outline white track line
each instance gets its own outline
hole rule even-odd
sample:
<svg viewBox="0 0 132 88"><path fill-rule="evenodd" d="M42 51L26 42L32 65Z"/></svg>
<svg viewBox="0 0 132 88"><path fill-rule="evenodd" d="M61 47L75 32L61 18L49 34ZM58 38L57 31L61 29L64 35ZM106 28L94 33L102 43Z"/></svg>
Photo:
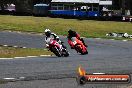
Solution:
<svg viewBox="0 0 132 88"><path fill-rule="evenodd" d="M28 47L24 47L22 48L26 48Z"/></svg>
<svg viewBox="0 0 132 88"><path fill-rule="evenodd" d="M100 38L94 38L97 39L102 39Z"/></svg>
<svg viewBox="0 0 132 88"><path fill-rule="evenodd" d="M17 48L19 46L14 46L12 47Z"/></svg>
<svg viewBox="0 0 132 88"><path fill-rule="evenodd" d="M17 78L15 78L2 78L5 80L13 80Z"/></svg>
<svg viewBox="0 0 132 88"><path fill-rule="evenodd" d="M0 60L9 60L14 58L0 58Z"/></svg>
<svg viewBox="0 0 132 88"><path fill-rule="evenodd" d="M49 49L45 49L43 50L47 50Z"/></svg>
<svg viewBox="0 0 132 88"><path fill-rule="evenodd" d="M25 79L27 77L19 77L19 79Z"/></svg>
<svg viewBox="0 0 132 88"><path fill-rule="evenodd" d="M18 59L25 58L27 57L14 57L14 59Z"/></svg>
<svg viewBox="0 0 132 88"><path fill-rule="evenodd" d="M7 46L9 45L2 45L6 47Z"/></svg>
<svg viewBox="0 0 132 88"><path fill-rule="evenodd" d="M42 55L38 56L32 56L20 57L8 58L0 58L0 60L7 60L14 59L18 59L31 58L42 57L46 57L55 56L53 55Z"/></svg>
<svg viewBox="0 0 132 88"><path fill-rule="evenodd" d="M37 57L39 56L28 56L26 57L31 58Z"/></svg>
<svg viewBox="0 0 132 88"><path fill-rule="evenodd" d="M127 40L121 40L124 42L129 41Z"/></svg>
<svg viewBox="0 0 132 88"><path fill-rule="evenodd" d="M116 40L114 39L109 39L112 40Z"/></svg>
<svg viewBox="0 0 132 88"><path fill-rule="evenodd" d="M15 46L11 46L9 47L20 48L26 48L28 47L23 47ZM8 47L10 45L0 45L1 46Z"/></svg>
<svg viewBox="0 0 132 88"><path fill-rule="evenodd" d="M39 55L42 57L49 56L53 56L51 55Z"/></svg>

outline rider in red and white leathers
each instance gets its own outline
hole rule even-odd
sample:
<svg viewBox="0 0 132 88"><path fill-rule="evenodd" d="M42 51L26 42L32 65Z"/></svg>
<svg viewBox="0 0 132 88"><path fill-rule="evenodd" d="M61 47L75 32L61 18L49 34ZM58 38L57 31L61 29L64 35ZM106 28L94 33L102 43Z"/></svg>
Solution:
<svg viewBox="0 0 132 88"><path fill-rule="evenodd" d="M45 38L46 43L46 47L50 46L48 45L49 39L51 39L55 40L60 44L64 47L62 48L67 48L63 45L63 41L62 43L60 39L59 40L59 36L58 36L54 33L53 33L48 29L46 29L45 32L46 37Z"/></svg>

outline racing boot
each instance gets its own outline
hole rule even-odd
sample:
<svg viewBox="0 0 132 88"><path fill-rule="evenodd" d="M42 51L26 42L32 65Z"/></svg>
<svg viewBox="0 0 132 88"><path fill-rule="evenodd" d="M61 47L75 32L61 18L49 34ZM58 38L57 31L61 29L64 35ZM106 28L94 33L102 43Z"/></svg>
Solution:
<svg viewBox="0 0 132 88"><path fill-rule="evenodd" d="M83 39L84 38L79 39L81 40L85 47L88 47L85 43Z"/></svg>

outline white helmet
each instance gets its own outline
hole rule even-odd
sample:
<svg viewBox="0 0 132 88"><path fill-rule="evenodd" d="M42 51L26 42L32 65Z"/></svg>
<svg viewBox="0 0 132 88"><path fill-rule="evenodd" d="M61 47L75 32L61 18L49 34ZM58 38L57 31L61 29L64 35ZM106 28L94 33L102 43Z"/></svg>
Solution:
<svg viewBox="0 0 132 88"><path fill-rule="evenodd" d="M45 34L47 32L51 32L49 29L45 29Z"/></svg>
<svg viewBox="0 0 132 88"><path fill-rule="evenodd" d="M45 29L45 34L47 37L51 35L51 31L49 29Z"/></svg>

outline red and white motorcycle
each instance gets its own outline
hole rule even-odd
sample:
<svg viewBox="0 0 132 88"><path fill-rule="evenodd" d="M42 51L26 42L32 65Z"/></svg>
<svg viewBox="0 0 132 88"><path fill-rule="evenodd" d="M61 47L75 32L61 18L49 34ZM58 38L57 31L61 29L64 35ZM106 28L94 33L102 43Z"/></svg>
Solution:
<svg viewBox="0 0 132 88"><path fill-rule="evenodd" d="M63 57L68 57L69 55L69 53L66 48L65 48L55 40L51 38L48 38L46 41L47 44L46 45L47 48L50 48L48 49L56 55L56 56L60 57L65 56Z"/></svg>

